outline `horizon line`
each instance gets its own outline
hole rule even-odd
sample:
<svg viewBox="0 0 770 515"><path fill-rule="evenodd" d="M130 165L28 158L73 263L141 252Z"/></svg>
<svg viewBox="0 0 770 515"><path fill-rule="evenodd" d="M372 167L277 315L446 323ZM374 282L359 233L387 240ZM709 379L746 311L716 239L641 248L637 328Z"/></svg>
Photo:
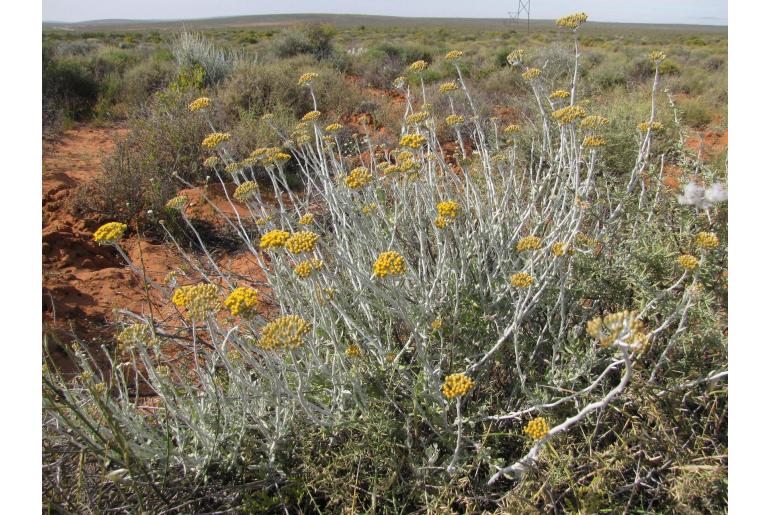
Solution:
<svg viewBox="0 0 770 515"><path fill-rule="evenodd" d="M43 19L42 23L55 24L84 24L102 22L130 22L134 23L175 22L195 21L218 20L230 18L236 18L266 16L345 16L414 19L445 20L493 20L506 21L512 19L508 17L475 17L471 16L455 17L410 16L350 13L322 13L318 12L312 13L302 12L304 13L273 13L251 14L239 14L193 18L105 18L74 21L48 20ZM634 25L663 25L698 26L728 27L728 19L721 22L722 18L707 17L703 19L712 19L721 23L647 22L634 22L603 20L591 20L587 23L608 23ZM528 21L536 22L552 21L557 18L533 18Z"/></svg>

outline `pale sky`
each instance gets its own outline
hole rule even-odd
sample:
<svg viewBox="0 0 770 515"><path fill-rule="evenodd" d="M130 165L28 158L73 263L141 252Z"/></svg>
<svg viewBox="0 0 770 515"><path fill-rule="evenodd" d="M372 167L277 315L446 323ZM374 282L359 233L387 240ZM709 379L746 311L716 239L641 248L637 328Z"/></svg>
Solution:
<svg viewBox="0 0 770 515"><path fill-rule="evenodd" d="M387 0L378 2L355 0L339 0L323 2L315 0L132 0L43 0L43 21L79 21L103 19L184 19L263 14L308 13L335 13L425 17L506 18L508 11L515 11L520 0ZM727 25L727 0L530 0L532 19L552 19L579 11L587 12L591 21Z"/></svg>

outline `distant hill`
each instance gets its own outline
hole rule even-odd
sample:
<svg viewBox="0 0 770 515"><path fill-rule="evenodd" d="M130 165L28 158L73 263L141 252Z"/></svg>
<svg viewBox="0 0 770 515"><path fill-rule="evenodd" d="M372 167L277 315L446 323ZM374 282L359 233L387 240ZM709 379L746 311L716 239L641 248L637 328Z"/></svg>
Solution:
<svg viewBox="0 0 770 515"><path fill-rule="evenodd" d="M89 31L115 31L178 30L184 27L195 29L258 28L276 28L308 23L320 23L343 27L367 26L380 28L385 27L459 27L478 30L498 30L505 29L526 30L527 25L526 21L513 24L511 20L500 18L421 18L346 14L273 14L178 20L129 20L117 19L95 20L69 23L51 21L43 23L43 30ZM594 22L589 22L585 29L665 30L695 32L727 32L727 26L695 25L637 24ZM552 20L531 20L530 24L531 30L556 29Z"/></svg>

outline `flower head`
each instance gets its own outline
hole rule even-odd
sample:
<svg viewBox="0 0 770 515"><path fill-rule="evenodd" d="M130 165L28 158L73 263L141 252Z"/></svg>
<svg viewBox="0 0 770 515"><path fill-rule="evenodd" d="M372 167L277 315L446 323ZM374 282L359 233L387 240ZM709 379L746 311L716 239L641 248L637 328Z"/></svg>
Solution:
<svg viewBox="0 0 770 515"><path fill-rule="evenodd" d="M317 120L321 115L320 111L315 110L307 113L302 117L301 121L303 122L307 122Z"/></svg>
<svg viewBox="0 0 770 515"><path fill-rule="evenodd" d="M359 346L355 344L351 344L346 348L345 353L348 357L352 358L356 358L361 357L362 353L362 352Z"/></svg>
<svg viewBox="0 0 770 515"><path fill-rule="evenodd" d="M445 201L437 203L437 210L440 216L451 219L455 219L458 215L459 205L456 201L449 200Z"/></svg>
<svg viewBox="0 0 770 515"><path fill-rule="evenodd" d="M456 82L454 81L447 81L449 82L442 83L439 87L439 92L443 94L458 90L458 86Z"/></svg>
<svg viewBox="0 0 770 515"><path fill-rule="evenodd" d="M402 89L406 84L406 78L402 76L398 76L393 80L392 84L395 89Z"/></svg>
<svg viewBox="0 0 770 515"><path fill-rule="evenodd" d="M206 315L216 311L219 306L219 302L217 296L217 289L216 285L208 283L200 283L202 284L183 286L176 289L172 297L172 302L179 307L187 309L193 319L203 319Z"/></svg>
<svg viewBox="0 0 770 515"><path fill-rule="evenodd" d="M324 130L327 132L332 133L337 132L343 128L343 125L342 125L338 123L334 123L327 125Z"/></svg>
<svg viewBox="0 0 770 515"><path fill-rule="evenodd" d="M406 121L407 124L417 124L422 122L426 120L430 115L427 111L420 111L407 116Z"/></svg>
<svg viewBox="0 0 770 515"><path fill-rule="evenodd" d="M507 54L506 61L512 66L523 63L524 53L523 49L517 49Z"/></svg>
<svg viewBox="0 0 770 515"><path fill-rule="evenodd" d="M510 283L513 287L520 288L526 288L531 286L534 282L534 278L529 274L525 272L520 272L511 275L510 279Z"/></svg>
<svg viewBox="0 0 770 515"><path fill-rule="evenodd" d="M597 129L608 124L609 120L605 117L597 115L590 115L582 119L580 123L580 127L584 129Z"/></svg>
<svg viewBox="0 0 770 515"><path fill-rule="evenodd" d="M559 241L552 244L551 249L552 254L556 257L564 256L566 252L572 253L572 250L568 248L565 242Z"/></svg>
<svg viewBox="0 0 770 515"><path fill-rule="evenodd" d="M345 178L344 181L348 188L355 190L363 188L373 181L373 176L369 170L364 167L357 167L350 172Z"/></svg>
<svg viewBox="0 0 770 515"><path fill-rule="evenodd" d="M219 159L218 156L213 155L215 156L210 156L203 161L203 166L207 168L213 168L219 163Z"/></svg>
<svg viewBox="0 0 770 515"><path fill-rule="evenodd" d="M186 206L190 199L185 195L179 195L174 197L168 201L165 206L166 208L176 210L182 210Z"/></svg>
<svg viewBox="0 0 770 515"><path fill-rule="evenodd" d="M464 395L470 391L475 385L474 381L463 373L455 373L447 376L441 388L443 395L448 399L452 399L456 397Z"/></svg>
<svg viewBox="0 0 770 515"><path fill-rule="evenodd" d="M646 132L649 130L658 131L663 129L663 123L655 121L651 124L646 121L642 121L637 126L637 130L642 132Z"/></svg>
<svg viewBox="0 0 770 515"><path fill-rule="evenodd" d="M224 304L230 311L233 316L241 315L245 317L253 315L259 302L258 292L254 289L246 287L238 287L231 292L229 296L225 299Z"/></svg>
<svg viewBox="0 0 770 515"><path fill-rule="evenodd" d="M208 135L202 142L202 146L207 149L212 150L216 149L221 143L229 141L231 137L229 133L214 132Z"/></svg>
<svg viewBox="0 0 770 515"><path fill-rule="evenodd" d="M703 249L712 249L717 248L719 244L719 240L716 234L712 232L699 232L695 238L695 244L699 247Z"/></svg>
<svg viewBox="0 0 770 515"><path fill-rule="evenodd" d="M683 188L683 194L677 197L678 202L683 205L693 205L699 208L706 209L711 207L717 203L727 200L727 194L722 183L715 183L706 188L693 182L688 182Z"/></svg>
<svg viewBox="0 0 770 515"><path fill-rule="evenodd" d="M659 50L654 51L650 52L649 57L655 64L658 64L667 58L666 54Z"/></svg>
<svg viewBox="0 0 770 515"><path fill-rule="evenodd" d="M699 262L696 257L689 254L684 254L677 257L677 261L680 266L688 270L693 270L699 266Z"/></svg>
<svg viewBox="0 0 770 515"><path fill-rule="evenodd" d="M100 245L105 244L113 244L122 237L127 229L127 225L119 222L108 222L97 229L93 235L93 240Z"/></svg>
<svg viewBox="0 0 770 515"><path fill-rule="evenodd" d="M528 81L534 80L535 78L539 77L542 73L542 71L538 68L529 68L521 74L524 79Z"/></svg>
<svg viewBox="0 0 770 515"><path fill-rule="evenodd" d="M285 315L274 320L263 327L257 345L263 349L267 350L284 349L292 349L301 346L303 336L310 332L311 327L309 323L297 315Z"/></svg>
<svg viewBox="0 0 770 515"><path fill-rule="evenodd" d="M294 254L298 254L306 252L314 252L316 244L319 238L319 235L310 231L301 231L293 234L285 241L284 246L288 251Z"/></svg>
<svg viewBox="0 0 770 515"><path fill-rule="evenodd" d="M234 198L242 202L244 202L255 196L259 192L259 187L257 183L253 181L246 181L239 185L236 189L233 194Z"/></svg>
<svg viewBox="0 0 770 515"><path fill-rule="evenodd" d="M461 124L465 121L464 117L461 115L453 114L448 116L447 116L445 120L446 124L451 127Z"/></svg>
<svg viewBox="0 0 770 515"><path fill-rule="evenodd" d="M503 133L508 135L517 133L521 131L521 127L517 124L510 124L503 129Z"/></svg>
<svg viewBox="0 0 770 515"><path fill-rule="evenodd" d="M323 261L317 258L312 258L307 260L299 262L294 268L294 272L299 278L304 279L308 277L313 274L313 272L317 271L323 268Z"/></svg>
<svg viewBox="0 0 770 515"><path fill-rule="evenodd" d="M387 251L380 254L374 263L373 268L373 272L376 277L383 278L392 275L402 275L406 270L406 264L402 255L395 251Z"/></svg>
<svg viewBox="0 0 770 515"><path fill-rule="evenodd" d="M299 222L298 220L299 225L309 225L313 223L314 219L314 215L312 213L308 213L299 218Z"/></svg>
<svg viewBox="0 0 770 515"><path fill-rule="evenodd" d="M591 337L599 339L600 346L607 347L619 342L629 345L643 345L647 343L648 336L644 332L644 327L641 321L637 319L635 311L623 311L601 317L597 317L587 323L586 330Z"/></svg>
<svg viewBox="0 0 770 515"><path fill-rule="evenodd" d="M521 252L529 250L536 250L542 248L542 241L539 237L532 235L523 238L519 240L516 247L517 251Z"/></svg>
<svg viewBox="0 0 770 515"><path fill-rule="evenodd" d="M283 247L291 235L286 231L275 229L263 235L261 238L259 246L262 249L267 249L279 247Z"/></svg>
<svg viewBox="0 0 770 515"><path fill-rule="evenodd" d="M458 60L463 56L463 52L459 50L453 50L448 52L445 56L445 60L450 61L450 62Z"/></svg>
<svg viewBox="0 0 770 515"><path fill-rule="evenodd" d="M200 97L189 104L188 107L191 112L194 112L209 107L211 103L210 99L206 97Z"/></svg>
<svg viewBox="0 0 770 515"><path fill-rule="evenodd" d="M588 15L583 12L579 12L581 13L576 13L557 19L555 23L559 26L576 30L583 24L587 21Z"/></svg>
<svg viewBox="0 0 770 515"><path fill-rule="evenodd" d="M549 99L553 100L560 99L565 99L570 98L571 95L569 91L563 90L555 90L549 94Z"/></svg>
<svg viewBox="0 0 770 515"><path fill-rule="evenodd" d="M552 112L552 117L556 119L560 124L564 125L569 124L577 120L586 116L586 110L581 106L577 106L573 105L571 106L567 106Z"/></svg>
<svg viewBox="0 0 770 515"><path fill-rule="evenodd" d="M407 134L402 137L399 142L400 146L416 149L420 148L426 142L426 138L419 134L414 133L412 134Z"/></svg>
<svg viewBox="0 0 770 515"><path fill-rule="evenodd" d="M607 142L606 138L599 136L586 136L583 141L583 146L589 148L595 148L605 146Z"/></svg>
<svg viewBox="0 0 770 515"><path fill-rule="evenodd" d="M549 431L549 427L545 419L541 417L537 417L529 422L523 431L526 435L530 437L534 440L539 440L543 438Z"/></svg>
<svg viewBox="0 0 770 515"><path fill-rule="evenodd" d="M417 60L409 65L407 69L410 72L421 72L425 70L427 68L428 64L426 61L422 60Z"/></svg>
<svg viewBox="0 0 770 515"><path fill-rule="evenodd" d="M301 75L299 79L297 84L301 86L307 86L311 84L313 80L317 78L320 74L313 72L309 72L302 75Z"/></svg>

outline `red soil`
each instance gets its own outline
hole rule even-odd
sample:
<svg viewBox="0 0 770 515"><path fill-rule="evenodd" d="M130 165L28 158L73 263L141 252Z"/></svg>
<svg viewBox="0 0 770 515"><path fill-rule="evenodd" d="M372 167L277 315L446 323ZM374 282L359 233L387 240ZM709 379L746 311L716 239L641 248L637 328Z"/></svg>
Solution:
<svg viewBox="0 0 770 515"><path fill-rule="evenodd" d="M113 339L114 323L121 317L117 310L126 310L145 315L149 314L151 302L153 315L156 319L172 313L173 309L159 290L149 287L146 292L142 278L131 270L113 247L96 245L91 235L105 220L92 217L84 218L75 212L75 193L101 173L101 158L113 149L116 138L126 135L126 129L77 127L66 132L59 141L44 144L43 155L42 203L43 279L42 302L45 330L69 341L75 335L84 340L94 339L106 344ZM143 264L148 280L161 283L168 272L181 265L181 259L172 244L156 244L140 239L134 231L130 231L120 244L136 267L141 269ZM260 279L264 278L255 259L249 253L218 257L220 264L233 273ZM200 189L190 189L182 192L190 197L188 216L214 221L219 220L215 210L205 202ZM233 216L233 210L219 185L211 185L207 191L208 198L226 215ZM238 214L248 215L247 210L237 205Z"/></svg>

